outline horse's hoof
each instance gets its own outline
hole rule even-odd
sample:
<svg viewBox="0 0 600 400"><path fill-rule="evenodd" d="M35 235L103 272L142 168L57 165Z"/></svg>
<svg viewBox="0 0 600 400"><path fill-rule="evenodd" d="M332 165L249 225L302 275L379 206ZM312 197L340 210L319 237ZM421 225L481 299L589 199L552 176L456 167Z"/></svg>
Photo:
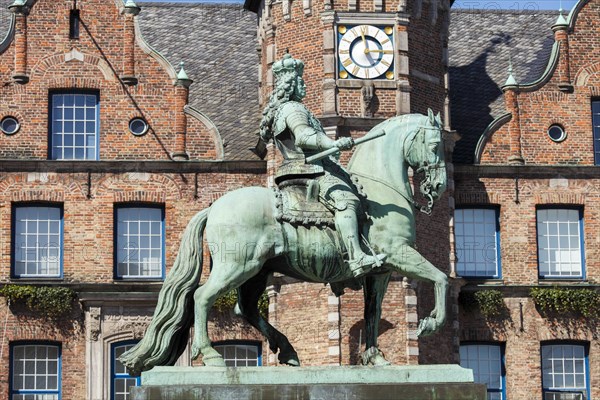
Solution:
<svg viewBox="0 0 600 400"><path fill-rule="evenodd" d="M391 363L386 360L382 352L376 347L372 347L363 352L361 356L363 365L369 365L378 367L391 365Z"/></svg>
<svg viewBox="0 0 600 400"><path fill-rule="evenodd" d="M419 322L418 328L416 333L417 337L424 337L429 336L436 332L437 330L437 323L435 319L428 317L426 317Z"/></svg>
<svg viewBox="0 0 600 400"><path fill-rule="evenodd" d="M224 360L221 356L213 356L209 357L203 357L202 363L203 361L204 366L217 367L226 367L226 364Z"/></svg>
<svg viewBox="0 0 600 400"><path fill-rule="evenodd" d="M299 360L295 359L290 359L286 361L283 364L295 367L299 367L300 365L300 364Z"/></svg>
<svg viewBox="0 0 600 400"><path fill-rule="evenodd" d="M387 361L383 356L384 355L378 355L374 357L372 357L371 361L371 365L376 366L374 367L387 366L391 365L391 362Z"/></svg>
<svg viewBox="0 0 600 400"><path fill-rule="evenodd" d="M300 366L300 362L296 354L292 355L281 355L278 357L280 364L287 365L295 367L299 367Z"/></svg>

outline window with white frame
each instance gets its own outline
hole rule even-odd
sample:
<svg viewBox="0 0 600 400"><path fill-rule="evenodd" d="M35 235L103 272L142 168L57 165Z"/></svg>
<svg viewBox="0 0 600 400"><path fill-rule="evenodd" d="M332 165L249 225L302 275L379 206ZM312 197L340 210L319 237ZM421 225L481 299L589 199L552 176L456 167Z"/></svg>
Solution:
<svg viewBox="0 0 600 400"><path fill-rule="evenodd" d="M62 208L58 206L32 205L15 205L13 209L13 276L19 278L61 277L62 255Z"/></svg>
<svg viewBox="0 0 600 400"><path fill-rule="evenodd" d="M51 107L50 128L50 159L57 160L97 160L99 156L98 146L99 126L99 97L97 93L83 93L77 92L66 93L60 92L50 94Z"/></svg>
<svg viewBox="0 0 600 400"><path fill-rule="evenodd" d="M584 274L583 235L582 212L578 209L541 208L537 210L537 230L539 277L544 278L582 278Z"/></svg>
<svg viewBox="0 0 600 400"><path fill-rule="evenodd" d="M554 344L543 344L541 349L542 357L542 379L544 396L544 400L584 400L590 398L589 376L589 372L587 350L587 346L580 344L558 343Z"/></svg>
<svg viewBox="0 0 600 400"><path fill-rule="evenodd" d="M116 211L116 278L162 278L164 273L164 211L163 207L145 206L117 206Z"/></svg>
<svg viewBox="0 0 600 400"><path fill-rule="evenodd" d="M11 346L10 395L10 400L60 400L61 396L61 353L59 345L43 344L33 344L15 344Z"/></svg>
<svg viewBox="0 0 600 400"><path fill-rule="evenodd" d="M457 271L460 276L478 278L501 278L499 235L498 210L493 208L460 208L455 211L455 232L457 255Z"/></svg>
<svg viewBox="0 0 600 400"><path fill-rule="evenodd" d="M120 342L112 345L111 364L111 400L131 400L130 391L130 387L137 386L140 384L140 377L136 377L130 376L126 368L118 359L121 355L132 348L137 342L135 341L129 341L125 342Z"/></svg>
<svg viewBox="0 0 600 400"><path fill-rule="evenodd" d="M223 356L226 366L238 367L245 366L262 366L262 353L260 344L252 342L235 342L230 342L218 343L212 346Z"/></svg>
<svg viewBox="0 0 600 400"><path fill-rule="evenodd" d="M474 379L476 383L482 383L487 385L488 400L503 400L506 398L505 387L505 369L504 364L503 349L500 344L470 343L470 344L460 344L460 364L462 367L472 369L474 373Z"/></svg>

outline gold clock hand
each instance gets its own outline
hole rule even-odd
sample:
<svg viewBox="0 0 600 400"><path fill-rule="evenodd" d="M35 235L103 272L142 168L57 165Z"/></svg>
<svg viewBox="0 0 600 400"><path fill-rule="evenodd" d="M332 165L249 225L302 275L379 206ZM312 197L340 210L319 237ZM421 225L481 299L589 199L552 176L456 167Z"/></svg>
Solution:
<svg viewBox="0 0 600 400"><path fill-rule="evenodd" d="M375 52L387 54L392 54L393 51L391 50L376 49L372 49L368 51L371 52Z"/></svg>
<svg viewBox="0 0 600 400"><path fill-rule="evenodd" d="M365 47L364 52L366 54L370 53L369 52L368 45L364 34L361 30L361 35L362 41Z"/></svg>
<svg viewBox="0 0 600 400"><path fill-rule="evenodd" d="M366 40L364 32L364 27L361 27L360 29L360 33L364 47L365 47L364 52L365 54L369 54L368 43Z"/></svg>

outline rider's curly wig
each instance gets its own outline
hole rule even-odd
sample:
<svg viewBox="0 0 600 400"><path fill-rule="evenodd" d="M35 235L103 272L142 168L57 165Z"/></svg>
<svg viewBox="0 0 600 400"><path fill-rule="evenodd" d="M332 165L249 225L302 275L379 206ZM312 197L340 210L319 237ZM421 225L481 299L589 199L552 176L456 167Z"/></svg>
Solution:
<svg viewBox="0 0 600 400"><path fill-rule="evenodd" d="M263 141L268 142L272 139L273 135L272 131L272 127L275 117L276 112L280 106L291 100L293 95L298 75L297 71L285 71L277 77L275 89L270 96L269 102L262 112L263 116L260 125L259 135Z"/></svg>

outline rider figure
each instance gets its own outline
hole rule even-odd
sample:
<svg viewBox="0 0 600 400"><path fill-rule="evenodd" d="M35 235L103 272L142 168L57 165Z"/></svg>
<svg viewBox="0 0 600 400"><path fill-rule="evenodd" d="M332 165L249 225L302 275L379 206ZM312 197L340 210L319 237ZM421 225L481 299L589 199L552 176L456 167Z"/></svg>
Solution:
<svg viewBox="0 0 600 400"><path fill-rule="evenodd" d="M363 251L360 244L357 214L359 210L360 201L353 189L349 175L333 158L326 158L310 164L305 163L306 157L334 147L344 150L352 149L354 142L347 136L334 141L326 135L319 121L301 102L306 94L303 76L304 63L286 54L283 59L273 63L273 72L276 78L276 86L264 111L260 129L261 138L266 142L273 138L276 145L283 155L284 161L278 170L275 179L277 183L296 177L309 177L317 180L320 188L319 197L335 209L335 224L348 253L348 264L354 276L359 277L370 271L374 265L380 265L385 258L385 254L369 255Z"/></svg>

